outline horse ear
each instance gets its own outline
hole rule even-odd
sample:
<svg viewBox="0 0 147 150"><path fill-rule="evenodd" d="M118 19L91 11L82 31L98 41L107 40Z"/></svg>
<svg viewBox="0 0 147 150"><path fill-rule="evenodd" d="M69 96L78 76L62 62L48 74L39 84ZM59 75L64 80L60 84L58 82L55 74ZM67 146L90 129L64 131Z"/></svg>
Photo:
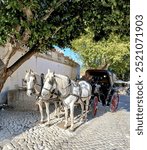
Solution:
<svg viewBox="0 0 147 150"><path fill-rule="evenodd" d="M51 73L50 71L50 76L53 77L54 76L52 71Z"/></svg>
<svg viewBox="0 0 147 150"><path fill-rule="evenodd" d="M32 72L30 68L28 72L31 73Z"/></svg>
<svg viewBox="0 0 147 150"><path fill-rule="evenodd" d="M48 69L48 73L50 73L50 69Z"/></svg>
<svg viewBox="0 0 147 150"><path fill-rule="evenodd" d="M55 77L55 70L53 73L53 77Z"/></svg>
<svg viewBox="0 0 147 150"><path fill-rule="evenodd" d="M34 75L36 74L32 71L31 74Z"/></svg>

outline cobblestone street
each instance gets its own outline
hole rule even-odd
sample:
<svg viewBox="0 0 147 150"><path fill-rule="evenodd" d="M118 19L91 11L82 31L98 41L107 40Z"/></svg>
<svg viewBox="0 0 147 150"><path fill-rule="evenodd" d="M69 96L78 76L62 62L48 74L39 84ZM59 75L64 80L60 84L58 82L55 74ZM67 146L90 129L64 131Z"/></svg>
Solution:
<svg viewBox="0 0 147 150"><path fill-rule="evenodd" d="M59 150L129 150L130 148L130 108L130 100L128 96L123 96L123 94L120 98L119 108L117 112L113 113L109 112L109 108L107 107L105 108L100 105L99 110L96 117L92 118L91 114L88 115L88 122L81 124L77 122L75 126L78 126L73 133L68 130L69 129L65 130L59 126L63 118L58 119L53 117L53 112L51 115L51 126L49 127L38 123L40 116L39 112L32 111L30 112L25 111L23 112L11 110L0 110L0 150Z"/></svg>

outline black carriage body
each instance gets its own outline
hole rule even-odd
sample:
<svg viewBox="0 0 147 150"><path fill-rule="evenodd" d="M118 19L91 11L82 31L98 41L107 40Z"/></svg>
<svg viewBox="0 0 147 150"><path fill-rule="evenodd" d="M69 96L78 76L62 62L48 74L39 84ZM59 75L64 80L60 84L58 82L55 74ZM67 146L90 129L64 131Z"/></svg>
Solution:
<svg viewBox="0 0 147 150"><path fill-rule="evenodd" d="M94 86L96 83L101 86L100 89L101 96L100 98L102 102L103 106L104 104L105 106L107 101L109 103L114 92L114 87L113 89L114 81L114 74L111 72L107 70L90 69L89 69L85 72L85 78L92 86L92 93L94 96L94 90L95 86Z"/></svg>
<svg viewBox="0 0 147 150"><path fill-rule="evenodd" d="M115 74L107 70L91 69L87 69L89 70L86 70L85 74L82 79L83 79L90 83L92 87L92 95L90 103L92 109L93 115L93 116L97 116L96 115L98 108L98 102L102 102L102 105L105 106L105 105L109 106L111 112L115 112L117 110L119 101L119 96L117 91L115 90L114 85L114 81L116 77ZM99 90L98 91L96 95L94 91L96 87L97 86Z"/></svg>

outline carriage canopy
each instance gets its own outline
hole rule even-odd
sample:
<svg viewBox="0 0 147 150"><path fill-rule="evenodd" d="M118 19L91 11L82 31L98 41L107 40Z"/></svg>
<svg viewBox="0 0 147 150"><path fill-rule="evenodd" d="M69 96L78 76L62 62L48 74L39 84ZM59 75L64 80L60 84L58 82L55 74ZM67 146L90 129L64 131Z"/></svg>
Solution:
<svg viewBox="0 0 147 150"><path fill-rule="evenodd" d="M109 86L113 86L116 76L115 74L107 70L92 69L88 69L88 71L87 69L84 76L85 80L90 81L91 79L95 79L94 80L99 82L100 83L108 84Z"/></svg>

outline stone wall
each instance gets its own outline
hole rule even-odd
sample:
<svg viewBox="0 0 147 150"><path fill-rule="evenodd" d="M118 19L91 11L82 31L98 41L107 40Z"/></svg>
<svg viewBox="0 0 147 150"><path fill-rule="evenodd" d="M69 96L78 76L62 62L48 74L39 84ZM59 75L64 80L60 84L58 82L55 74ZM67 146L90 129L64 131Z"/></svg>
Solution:
<svg viewBox="0 0 147 150"><path fill-rule="evenodd" d="M17 90L12 90L8 91L8 96L7 94L8 100L8 106L9 106L16 110L33 110L37 111L38 109L38 105L36 105L36 100L35 96L31 97L27 96L26 92L27 91L23 89L19 90L21 89Z"/></svg>

